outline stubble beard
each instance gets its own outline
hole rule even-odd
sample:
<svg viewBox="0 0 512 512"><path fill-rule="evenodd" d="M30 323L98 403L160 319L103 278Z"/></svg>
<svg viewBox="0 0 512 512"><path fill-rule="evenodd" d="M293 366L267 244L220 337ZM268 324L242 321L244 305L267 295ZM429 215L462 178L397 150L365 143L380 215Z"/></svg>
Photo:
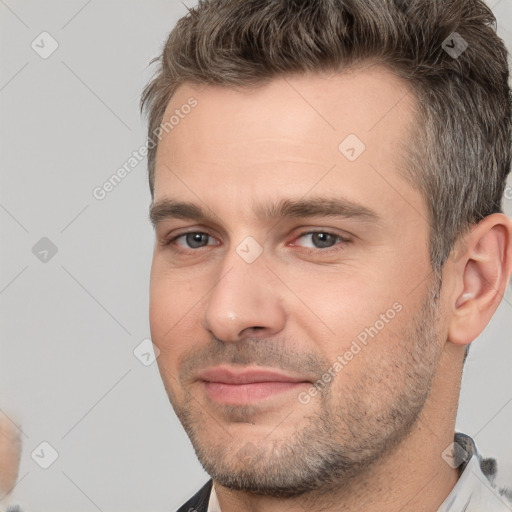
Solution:
<svg viewBox="0 0 512 512"><path fill-rule="evenodd" d="M438 300L441 282L435 279L418 314L397 334L402 341L399 351L385 352L387 358L371 360L357 382L343 382L341 386L331 385L322 392L310 415L300 417L299 421L290 421L283 415L266 437L241 442L223 430L190 393L179 405L172 400L175 411L191 441L199 461L215 482L227 488L276 498L297 497L313 491L328 492L333 488L339 489L372 466L377 461L396 447L411 431L429 396L441 353L437 329ZM252 415L257 418L257 408L248 407L240 408L224 408L225 415L235 422L251 422ZM279 436L279 422L295 425L293 432ZM204 433L210 426L222 432L214 439ZM343 371L332 380L343 379ZM297 401L296 411L305 406ZM386 343L383 338L373 343ZM370 343L362 352L371 350Z"/></svg>

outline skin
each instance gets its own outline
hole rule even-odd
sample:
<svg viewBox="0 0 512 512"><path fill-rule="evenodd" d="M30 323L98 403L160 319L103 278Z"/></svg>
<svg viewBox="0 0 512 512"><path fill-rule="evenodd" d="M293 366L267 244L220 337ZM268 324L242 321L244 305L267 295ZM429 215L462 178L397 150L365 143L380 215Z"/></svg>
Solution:
<svg viewBox="0 0 512 512"><path fill-rule="evenodd" d="M483 330L500 302L511 272L512 223L505 215L495 214L475 225L443 270L442 288L436 302L429 295L437 287L429 260L429 230L425 200L404 178L403 145L414 119L414 96L403 81L377 65L338 74L316 74L275 79L267 85L247 91L183 84L170 101L164 120L192 96L199 102L196 108L160 141L157 153L154 206L169 200L187 201L205 209L210 219L167 218L163 209L155 217L156 239L150 285L150 317L152 340L159 350L158 365L166 391L202 462L213 478L222 511L356 510L361 511L436 510L456 483L458 475L440 456L453 439L464 349ZM277 368L303 380L291 389L261 401L228 406L211 398L197 372L220 363L236 368ZM323 216L265 218L257 214L257 206L287 199L326 198L345 198L374 212L376 218ZM396 303L401 309L340 371L331 368L364 329L374 325ZM337 148L349 134L357 134L367 149L352 163ZM321 461L323 449L344 462L315 476L306 460ZM235 249L248 237L255 238L263 252L250 264ZM330 367L332 377L327 386L304 404L299 400ZM166 246L166 241L188 232L206 233L207 246L192 248L183 235ZM337 234L330 248L316 246L311 230Z"/></svg>
<svg viewBox="0 0 512 512"><path fill-rule="evenodd" d="M4 414L0 412L0 504L7 500L11 491L14 488L18 474L21 448L21 443L19 431L13 421Z"/></svg>

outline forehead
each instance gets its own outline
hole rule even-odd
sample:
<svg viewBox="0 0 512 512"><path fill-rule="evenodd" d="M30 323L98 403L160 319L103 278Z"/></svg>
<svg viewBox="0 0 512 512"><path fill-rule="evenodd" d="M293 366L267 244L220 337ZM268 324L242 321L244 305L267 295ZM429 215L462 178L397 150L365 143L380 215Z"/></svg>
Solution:
<svg viewBox="0 0 512 512"><path fill-rule="evenodd" d="M373 65L335 74L315 74L277 78L260 87L240 89L215 86L182 85L176 92L168 106L162 122L175 117L172 129L165 133L158 147L155 177L155 201L170 196L203 201L219 208L232 204L247 204L241 197L250 197L253 204L267 198L300 197L313 190L318 194L339 192L350 200L371 202L380 199L382 207L397 208L397 194L409 194L408 200L423 209L422 200L404 179L404 155L413 118L414 97L406 83L385 68ZM193 108L183 107L192 104Z"/></svg>

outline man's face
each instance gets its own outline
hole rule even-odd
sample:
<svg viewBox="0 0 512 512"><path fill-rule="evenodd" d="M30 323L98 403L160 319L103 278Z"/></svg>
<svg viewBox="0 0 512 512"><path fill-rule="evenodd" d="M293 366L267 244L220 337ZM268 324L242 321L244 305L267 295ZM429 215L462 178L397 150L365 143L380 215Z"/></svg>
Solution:
<svg viewBox="0 0 512 512"><path fill-rule="evenodd" d="M276 79L263 87L242 91L219 87L180 86L168 107L163 123L177 110L187 112L159 144L155 175L154 216L157 237L152 268L150 318L153 343L160 349L158 365L169 398L207 472L221 485L277 496L295 495L358 473L401 440L412 427L427 398L445 340L434 296L438 290L431 274L426 204L420 193L407 183L402 159L413 120L413 98L398 78L382 68L374 67L337 75ZM183 108L192 96L198 103L193 109ZM176 207L177 202L192 204L195 208Z"/></svg>

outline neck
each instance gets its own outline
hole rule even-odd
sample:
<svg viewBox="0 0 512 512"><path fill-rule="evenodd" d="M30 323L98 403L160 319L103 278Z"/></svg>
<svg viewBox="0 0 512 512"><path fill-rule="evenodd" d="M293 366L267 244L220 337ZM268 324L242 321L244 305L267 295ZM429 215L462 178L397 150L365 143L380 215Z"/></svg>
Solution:
<svg viewBox="0 0 512 512"><path fill-rule="evenodd" d="M436 512L458 480L458 471L446 463L440 455L453 442L460 380L459 366L462 371L462 360L457 347L447 344L430 396L409 435L396 447L374 463L370 468L347 483L341 482L338 489L321 489L298 497L282 499L256 495L230 490L216 483L215 488L222 512L302 512L313 509L325 512L353 510L360 512L395 512L399 510L414 510L418 512Z"/></svg>

